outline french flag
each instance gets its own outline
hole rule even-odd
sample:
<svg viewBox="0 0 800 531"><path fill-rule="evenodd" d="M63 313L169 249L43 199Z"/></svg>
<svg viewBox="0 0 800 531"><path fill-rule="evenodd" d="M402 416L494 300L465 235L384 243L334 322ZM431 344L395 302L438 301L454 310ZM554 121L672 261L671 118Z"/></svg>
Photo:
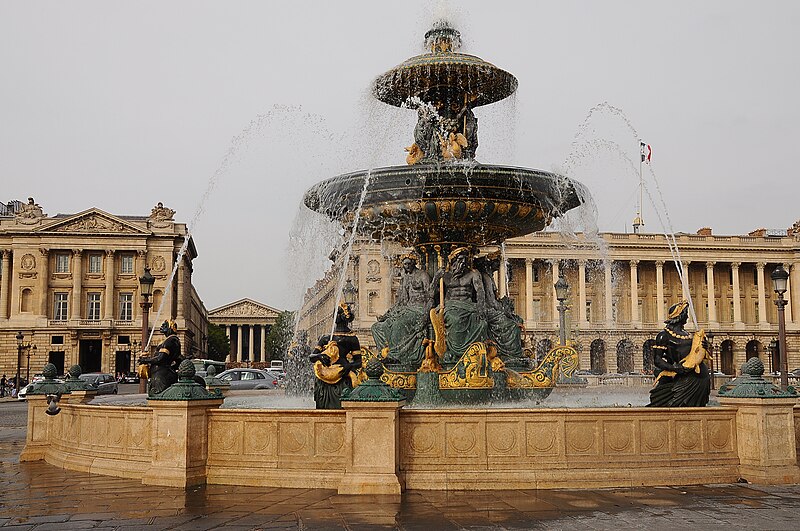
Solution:
<svg viewBox="0 0 800 531"><path fill-rule="evenodd" d="M641 162L645 162L649 164L651 160L652 150L650 145L640 141Z"/></svg>

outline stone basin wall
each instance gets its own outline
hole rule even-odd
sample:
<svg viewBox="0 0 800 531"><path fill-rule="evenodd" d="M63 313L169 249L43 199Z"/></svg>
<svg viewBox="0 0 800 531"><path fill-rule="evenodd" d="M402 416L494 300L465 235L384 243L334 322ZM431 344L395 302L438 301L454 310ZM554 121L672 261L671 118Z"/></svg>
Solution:
<svg viewBox="0 0 800 531"><path fill-rule="evenodd" d="M144 484L186 486L201 483L335 489L351 493L399 492L403 489L431 489L586 488L731 483L742 477L754 482L800 482L796 448L800 449L800 407L764 405L764 432L752 438L753 412L740 406L672 409L660 408L419 410L376 404L372 411L369 403L339 411L218 409L221 401L150 403L149 407L96 406L65 403L59 416L45 416L46 400L35 396L29 399L28 440L20 460L42 459L62 468L128 478L141 478ZM794 426L771 431L777 407L782 407L784 418ZM769 441L762 459L758 457L758 441ZM787 455L775 456L774 448L784 448ZM788 444L776 445L782 436Z"/></svg>

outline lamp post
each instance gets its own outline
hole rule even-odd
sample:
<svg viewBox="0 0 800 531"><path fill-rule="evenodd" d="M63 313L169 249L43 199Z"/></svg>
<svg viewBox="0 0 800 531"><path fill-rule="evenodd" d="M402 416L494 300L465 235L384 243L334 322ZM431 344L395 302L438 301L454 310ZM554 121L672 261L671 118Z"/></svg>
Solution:
<svg viewBox="0 0 800 531"><path fill-rule="evenodd" d="M26 368L26 384L30 382L30 360L31 350L36 351L37 347L30 341L26 343L24 340L24 335L21 331L16 334L15 338L17 342L18 355L17 356L17 369L16 373L15 386L18 390L20 389L21 365L22 351L25 350L27 359Z"/></svg>
<svg viewBox="0 0 800 531"><path fill-rule="evenodd" d="M142 322L141 345L143 349L147 346L149 327L149 310L152 305L150 298L152 295L155 278L150 272L150 268L145 266L143 275L139 277L140 287L140 293L142 300L140 304L142 311ZM140 378L139 383L139 393L147 393L147 378Z"/></svg>
<svg viewBox="0 0 800 531"><path fill-rule="evenodd" d="M774 290L778 298L774 301L777 307L778 319L778 343L780 363L780 372L781 388L785 391L788 387L788 363L786 345L785 320L785 307L788 301L784 299L784 295L787 290L787 285L789 274L780 263L771 274L774 286Z"/></svg>
<svg viewBox="0 0 800 531"><path fill-rule="evenodd" d="M559 313L559 346L566 346L565 314L565 313L568 308L565 302L569 289L569 285L566 281L563 275L563 272L561 272L557 281L554 286L556 293L556 297L559 302L557 309Z"/></svg>
<svg viewBox="0 0 800 531"><path fill-rule="evenodd" d="M132 375L136 373L135 360L135 355L139 350L142 345L138 340L134 339L129 346L130 360L130 374Z"/></svg>
<svg viewBox="0 0 800 531"><path fill-rule="evenodd" d="M342 291L343 298L345 303L349 306L355 311L356 300L357 292L358 292L357 288L353 285L352 280L348 278L344 287Z"/></svg>

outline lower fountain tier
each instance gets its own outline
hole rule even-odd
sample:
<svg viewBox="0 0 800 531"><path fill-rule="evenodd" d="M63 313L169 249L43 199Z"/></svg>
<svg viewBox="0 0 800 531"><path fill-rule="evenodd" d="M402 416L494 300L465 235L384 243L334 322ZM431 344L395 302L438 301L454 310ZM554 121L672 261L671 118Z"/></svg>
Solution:
<svg viewBox="0 0 800 531"><path fill-rule="evenodd" d="M393 166L344 174L318 183L306 192L303 202L307 207L343 224L345 230L351 230L367 177L369 181L358 223L358 234L375 239L391 239L408 246L442 243L459 243L482 246L542 230L556 217L582 204L577 191L581 183L556 174L533 169L481 164L458 164L423 164L411 166Z"/></svg>

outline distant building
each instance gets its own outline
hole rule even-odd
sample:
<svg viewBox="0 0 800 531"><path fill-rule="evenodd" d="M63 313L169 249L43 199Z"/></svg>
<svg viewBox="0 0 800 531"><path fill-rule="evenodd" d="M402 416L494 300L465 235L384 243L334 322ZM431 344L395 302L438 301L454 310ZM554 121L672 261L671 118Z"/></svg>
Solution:
<svg viewBox="0 0 800 531"><path fill-rule="evenodd" d="M497 277L501 297L507 292L514 304L516 313L524 319L523 345L535 353L545 352L558 341L558 311L553 285L562 270L570 287L568 319L570 334L580 354L581 369L602 373L652 372L651 341L662 328L667 308L684 297L677 271L664 234L600 233L598 241L590 241L581 233L575 241L566 242L558 232L543 232L507 241L505 247L509 273ZM732 375L748 357L759 356L770 373L778 370L776 297L770 275L779 263L790 273L786 318L789 370L800 367L800 221L788 230L759 230L744 236L717 236L707 227L695 234L676 234L680 256L688 271L688 282L699 326L712 331L716 369ZM346 276L356 289L356 319L353 326L363 345L375 346L369 328L393 303L400 276L398 257L405 249L388 250L376 242L356 242ZM340 277L339 270L331 270L308 292L299 315L299 328L308 330L311 339L330 332L334 301L333 290Z"/></svg>
<svg viewBox="0 0 800 531"><path fill-rule="evenodd" d="M281 311L256 301L245 298L209 311L208 318L211 323L225 328L227 336L230 340L230 351L227 361L232 362L264 362L268 361L265 351L265 340L271 329L275 324Z"/></svg>
<svg viewBox="0 0 800 531"><path fill-rule="evenodd" d="M37 347L30 351L30 374L39 373L46 362L53 362L61 375L72 364L80 364L84 372L131 372L136 341L140 341L142 324L138 279L147 263L156 279L149 323L155 330L153 346L164 338L157 331L156 314L163 301L164 309L159 319L174 318L177 323L184 356L205 357L208 313L192 284L192 261L198 254L191 239L170 289L166 284L187 231L186 225L173 220L174 212L159 203L148 216L118 216L93 208L78 213L47 216L39 205L29 198L28 203L10 202L0 212L0 373L16 374L17 360L16 334L20 332ZM23 353L21 374L26 374L28 359Z"/></svg>

